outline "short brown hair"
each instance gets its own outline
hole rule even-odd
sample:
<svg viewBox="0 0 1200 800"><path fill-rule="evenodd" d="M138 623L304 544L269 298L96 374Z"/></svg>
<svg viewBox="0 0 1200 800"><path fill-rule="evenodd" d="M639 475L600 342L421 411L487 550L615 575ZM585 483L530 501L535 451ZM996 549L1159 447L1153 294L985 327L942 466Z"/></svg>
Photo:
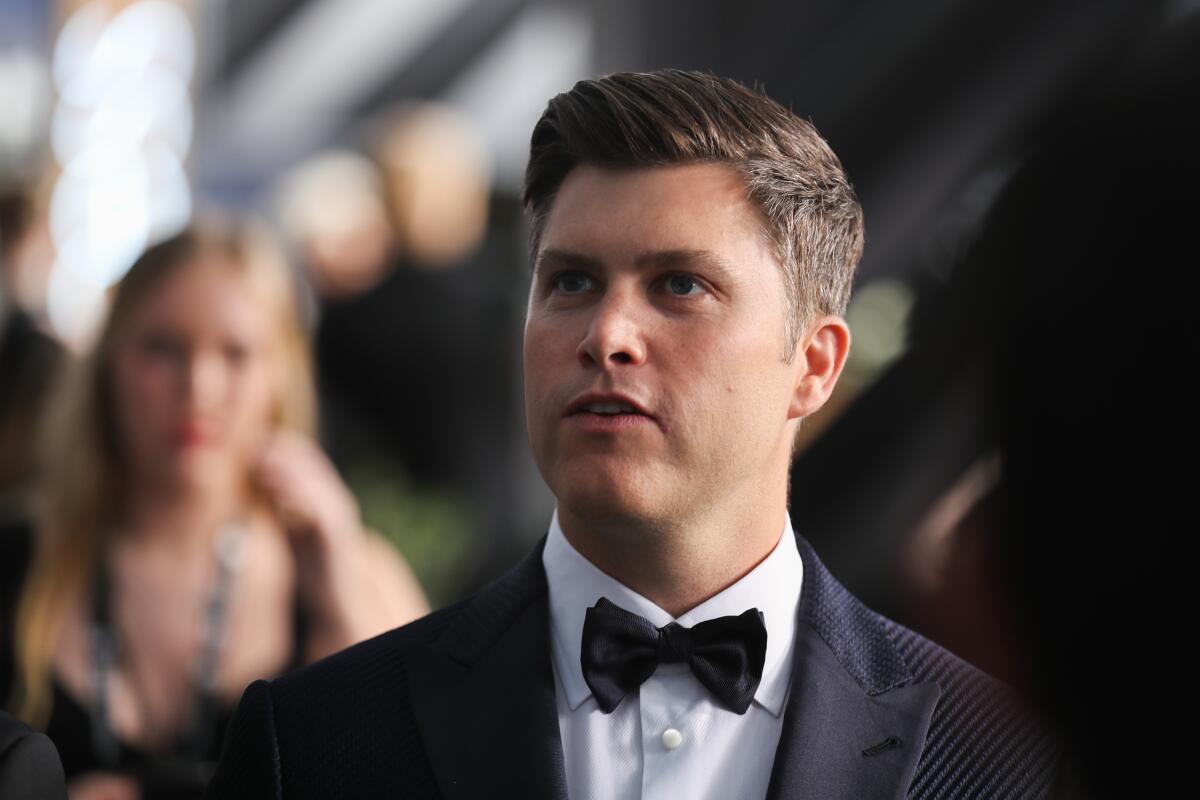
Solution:
<svg viewBox="0 0 1200 800"><path fill-rule="evenodd" d="M531 249L535 258L546 221L559 187L573 167L584 163L614 167L659 166L703 162L727 163L745 178L749 198L763 215L765 230L783 267L788 302L788 353L792 351L804 323L815 313L844 314L864 241L861 207L839 160L814 127L759 91L711 74L670 69L645 73L621 73L578 82L570 91L553 97L533 130L523 203L531 216Z"/></svg>

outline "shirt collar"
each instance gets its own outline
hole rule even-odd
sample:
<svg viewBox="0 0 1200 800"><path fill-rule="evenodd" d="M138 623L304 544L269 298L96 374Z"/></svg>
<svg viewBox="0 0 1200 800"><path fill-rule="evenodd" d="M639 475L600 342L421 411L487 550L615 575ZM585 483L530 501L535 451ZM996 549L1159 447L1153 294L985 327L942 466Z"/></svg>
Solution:
<svg viewBox="0 0 1200 800"><path fill-rule="evenodd" d="M567 541L554 512L542 558L548 581L552 640L552 657L570 708L574 712L592 693L583 678L581 664L581 637L586 610L602 596L629 611L640 615L659 628L674 620L687 627L712 618L740 614L753 606L762 611L768 634L763 676L753 699L777 718L782 712L790 681L795 624L804 570L788 515L779 541L773 551L743 578L676 619L663 609L594 566Z"/></svg>

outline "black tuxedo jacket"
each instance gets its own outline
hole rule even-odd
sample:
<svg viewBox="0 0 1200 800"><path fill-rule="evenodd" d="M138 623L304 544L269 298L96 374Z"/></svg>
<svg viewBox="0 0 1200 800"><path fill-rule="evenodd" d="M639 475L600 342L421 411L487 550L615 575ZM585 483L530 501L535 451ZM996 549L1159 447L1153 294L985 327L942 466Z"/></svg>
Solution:
<svg viewBox="0 0 1200 800"><path fill-rule="evenodd" d="M46 736L33 730L8 714L0 711L0 800L66 800L67 796L64 772L57 750Z"/></svg>
<svg viewBox="0 0 1200 800"><path fill-rule="evenodd" d="M563 798L567 796L549 643L548 591L542 560L543 541L520 565L473 597L271 682L259 681L247 688L226 739L223 757L209 790L210 798ZM866 608L830 575L804 538L796 536L804 568L791 687L769 786L768 798L1036 798L1049 796L1059 760L1057 743L1037 719L1023 710L1007 688L932 642Z"/></svg>

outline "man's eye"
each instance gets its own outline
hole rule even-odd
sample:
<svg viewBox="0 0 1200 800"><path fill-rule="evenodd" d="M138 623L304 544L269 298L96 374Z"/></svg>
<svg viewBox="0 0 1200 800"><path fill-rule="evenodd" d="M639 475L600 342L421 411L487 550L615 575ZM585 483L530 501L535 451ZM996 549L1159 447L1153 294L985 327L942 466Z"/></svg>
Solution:
<svg viewBox="0 0 1200 800"><path fill-rule="evenodd" d="M695 294L702 290L703 286L697 279L687 275L672 275L667 278L665 284L667 289L671 294L679 296L686 296Z"/></svg>
<svg viewBox="0 0 1200 800"><path fill-rule="evenodd" d="M553 288L558 291L565 294L578 294L586 291L593 287L592 281L590 277L585 274L577 272L565 272L556 276L553 283Z"/></svg>

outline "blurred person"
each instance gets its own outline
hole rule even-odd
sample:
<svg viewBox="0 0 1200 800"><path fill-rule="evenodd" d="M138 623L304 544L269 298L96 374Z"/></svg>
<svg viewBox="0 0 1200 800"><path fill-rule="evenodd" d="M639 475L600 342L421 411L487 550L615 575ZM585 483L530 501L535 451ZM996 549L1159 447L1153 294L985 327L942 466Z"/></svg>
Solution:
<svg viewBox="0 0 1200 800"><path fill-rule="evenodd" d="M1054 739L1005 687L932 642L865 607L836 581L792 525L787 508L788 473L798 425L828 400L844 365L851 337L843 316L863 243L862 212L837 157L809 124L757 91L708 74L669 70L585 80L552 100L534 130L526 182L533 267L524 338L526 416L535 462L559 502L547 534L523 563L473 597L296 673L246 689L210 791L212 797L687 797L692 798L1045 797L1059 758Z"/></svg>
<svg viewBox="0 0 1200 800"><path fill-rule="evenodd" d="M1016 616L1042 704L1059 720L1076 779L1073 798L1169 797L1192 778L1189 737L1174 732L1186 719L1187 669L1193 607L1182 591L1193 581L1187 547L1200 525L1195 462L1200 446L1192 370L1200 359L1196 223L1200 216L1200 17L1155 37L1066 114L1008 187L964 266L965 275L998 275L1004 303L993 345L1004 466L993 519L999 530L1000 565L1016 592Z"/></svg>
<svg viewBox="0 0 1200 800"><path fill-rule="evenodd" d="M418 485L457 490L477 508L498 476L491 459L512 426L509 401L515 346L503 332L513 329L502 289L505 274L497 262L496 248L483 249L489 206L487 163L477 135L469 122L448 108L433 102L409 102L374 123L369 139L393 236L387 266L375 283L361 291L330 292L330 280L318 281L323 290L321 314L315 340L322 404L329 412L328 421L340 441L367 440L384 446L388 455L400 461ZM308 261L318 275L331 271L310 247Z"/></svg>
<svg viewBox="0 0 1200 800"><path fill-rule="evenodd" d="M302 166L285 182L279 207L320 295L320 311L314 344L323 417L334 461L354 479L376 469L387 472L390 487L406 486L414 508L445 498L463 513L460 519L440 517L437 539L447 544L441 553L460 552L455 578L426 585L429 590L454 599L478 585L474 574L493 562L495 552L515 537L507 500L520 488L514 469L497 469L497 460L517 453L511 460L524 464L516 385L521 306L518 292L520 268L513 263L515 238L500 224L489 229L489 169L480 138L470 121L441 104L408 101L369 124L364 138L371 161L340 152L323 155ZM416 565L430 563L418 541L408 553ZM381 232L378 217L383 211L388 228ZM330 197L340 211L330 213Z"/></svg>
<svg viewBox="0 0 1200 800"><path fill-rule="evenodd" d="M109 315L93 351L70 374L47 421L46 468L34 525L0 534L1 694L20 718L45 730L61 752L72 798L196 797L203 789L234 702L247 682L274 676L414 618L428 610L421 591L400 555L378 536L363 530L355 500L312 439L316 411L307 342L297 309L292 275L264 235L250 228L204 224L148 249L116 287Z"/></svg>
<svg viewBox="0 0 1200 800"><path fill-rule="evenodd" d="M306 160L283 176L274 192L275 213L288 240L301 257L311 284L322 299L356 296L376 286L389 272L393 235L383 194L382 180L377 169L367 158L351 151L329 150Z"/></svg>
<svg viewBox="0 0 1200 800"><path fill-rule="evenodd" d="M400 248L413 266L429 270L455 268L469 259L482 245L487 227L489 208L489 165L480 136L470 121L449 107L435 102L408 102L379 124L374 151L384 174L388 203Z"/></svg>

